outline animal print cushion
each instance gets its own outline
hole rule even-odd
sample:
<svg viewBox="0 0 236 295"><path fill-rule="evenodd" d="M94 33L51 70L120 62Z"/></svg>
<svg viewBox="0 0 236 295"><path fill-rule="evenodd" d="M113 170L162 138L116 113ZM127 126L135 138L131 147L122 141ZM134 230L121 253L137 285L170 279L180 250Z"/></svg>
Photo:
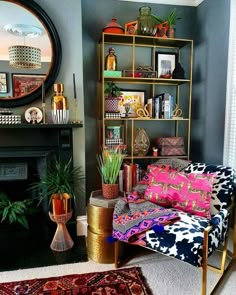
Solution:
<svg viewBox="0 0 236 295"><path fill-rule="evenodd" d="M150 249L161 253L168 256L173 257L186 262L192 265L199 267L202 265L203 241L204 230L209 224L209 220L203 217L192 215L186 212L178 211L178 213L180 220L172 224L165 225L163 233L156 233L152 230L148 230L146 233L146 247ZM227 230L229 217L227 209L223 209L212 218L214 225L212 230L209 234L208 247L208 256L210 256L214 250L218 248L220 244L224 241Z"/></svg>
<svg viewBox="0 0 236 295"><path fill-rule="evenodd" d="M230 205L231 201L231 195L233 191L233 186L234 172L235 172L233 168L224 166L222 165L208 165L204 163L190 163L186 169L185 167L185 172L188 173L213 173L216 175L213 182L213 186L211 198L211 206L210 211L212 216L213 215L220 211L219 210L223 208L226 208Z"/></svg>
<svg viewBox="0 0 236 295"><path fill-rule="evenodd" d="M160 159L153 163L152 165L156 166L163 165L167 165L173 168L178 170L179 171L184 171L184 169L188 166L189 162L190 161L176 158L162 158L164 159Z"/></svg>
<svg viewBox="0 0 236 295"><path fill-rule="evenodd" d="M144 194L144 199L160 205L161 206L174 208L197 215L209 218L211 217L210 212L210 206L212 187L214 176L213 174L198 174L194 173L190 174L173 170L169 171L160 167L156 167L155 169L150 170L149 177L149 185L146 190Z"/></svg>

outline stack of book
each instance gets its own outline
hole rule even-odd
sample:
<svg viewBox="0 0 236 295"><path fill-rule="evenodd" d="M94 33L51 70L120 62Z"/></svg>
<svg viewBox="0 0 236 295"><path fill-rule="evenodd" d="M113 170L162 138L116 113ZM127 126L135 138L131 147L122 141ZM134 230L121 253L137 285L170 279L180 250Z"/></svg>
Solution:
<svg viewBox="0 0 236 295"><path fill-rule="evenodd" d="M151 118L162 119L169 119L173 118L174 102L174 97L172 96L168 93L161 93L163 94L159 94L152 98L148 99L147 104L148 102L149 107L150 115Z"/></svg>

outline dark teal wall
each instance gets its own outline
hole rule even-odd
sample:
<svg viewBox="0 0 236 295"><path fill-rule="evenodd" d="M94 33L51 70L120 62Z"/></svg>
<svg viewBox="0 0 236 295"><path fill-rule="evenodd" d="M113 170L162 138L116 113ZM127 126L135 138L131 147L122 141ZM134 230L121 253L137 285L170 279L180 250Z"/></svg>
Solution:
<svg viewBox="0 0 236 295"><path fill-rule="evenodd" d="M103 28L110 22L112 18L116 18L118 23L124 27L125 23L135 20L138 16L140 7L144 5L141 3L127 2L111 0L87 0L82 2L82 17L83 51L84 94L85 112L85 134L86 156L86 168L87 198L89 197L91 190L100 189L100 178L97 171L96 153L97 151L97 139L98 127L96 118L97 108L97 98L100 96L97 93L97 73L98 69L97 64L97 44L101 35ZM194 30L196 9L195 7L189 7L177 6L177 12L181 15L182 19L178 21L176 34L178 38L187 38L192 39ZM152 13L159 16L165 16L175 7L170 5L155 5L149 4L152 9Z"/></svg>
<svg viewBox="0 0 236 295"><path fill-rule="evenodd" d="M226 93L227 71L228 45L229 35L230 4L230 0L205 0L197 9L195 30L194 37L194 50L195 54L194 63L192 112L191 145L191 159L211 163L222 163L223 159L224 126L225 116L225 105Z"/></svg>

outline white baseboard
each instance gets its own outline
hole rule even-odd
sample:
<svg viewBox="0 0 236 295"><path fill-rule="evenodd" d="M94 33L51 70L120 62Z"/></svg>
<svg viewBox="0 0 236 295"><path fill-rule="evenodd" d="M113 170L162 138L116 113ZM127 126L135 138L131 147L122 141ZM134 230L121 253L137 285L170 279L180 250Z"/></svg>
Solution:
<svg viewBox="0 0 236 295"><path fill-rule="evenodd" d="M86 236L87 238L87 216L85 215L83 216L78 216L76 220L77 222L77 236Z"/></svg>

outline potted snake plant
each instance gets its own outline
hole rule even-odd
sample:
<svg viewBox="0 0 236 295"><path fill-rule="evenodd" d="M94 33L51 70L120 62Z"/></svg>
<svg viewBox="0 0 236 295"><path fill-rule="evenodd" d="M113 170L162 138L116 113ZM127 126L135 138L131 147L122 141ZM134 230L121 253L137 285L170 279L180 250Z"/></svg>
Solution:
<svg viewBox="0 0 236 295"><path fill-rule="evenodd" d="M97 155L98 167L102 180L102 193L104 198L107 198L112 199L118 197L119 192L118 185L118 180L119 172L121 168L124 157L122 153L118 145L118 147L109 149L102 149L104 150L100 153L102 154Z"/></svg>

